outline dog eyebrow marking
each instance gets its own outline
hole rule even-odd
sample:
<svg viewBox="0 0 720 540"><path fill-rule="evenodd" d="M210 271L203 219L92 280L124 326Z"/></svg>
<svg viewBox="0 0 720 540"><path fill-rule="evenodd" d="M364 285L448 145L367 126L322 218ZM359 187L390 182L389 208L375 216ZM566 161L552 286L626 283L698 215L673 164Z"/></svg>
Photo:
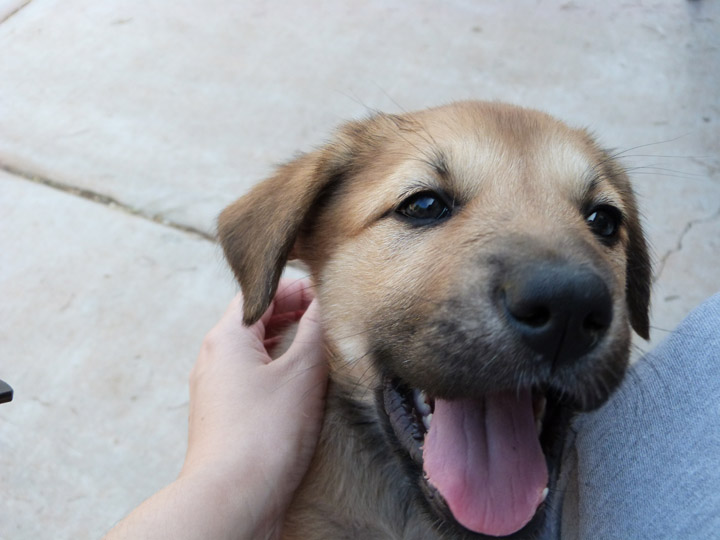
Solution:
<svg viewBox="0 0 720 540"><path fill-rule="evenodd" d="M430 160L430 164L439 177L446 181L449 176L449 171L445 154L439 149L435 149L433 153L434 154L433 159Z"/></svg>
<svg viewBox="0 0 720 540"><path fill-rule="evenodd" d="M591 166L591 171L590 171L592 175L589 180L587 184L586 191L586 198L594 193L600 186L603 180L601 173L597 172L594 167Z"/></svg>
<svg viewBox="0 0 720 540"><path fill-rule="evenodd" d="M380 114L381 117L391 122L397 129L402 139L418 151L424 158L419 160L429 165L437 175L444 179L448 177L449 173L446 156L440 149L436 140L428 129L419 122L410 118L406 118L396 115ZM412 133L418 136L431 147L431 151L424 150L404 135L407 133Z"/></svg>
<svg viewBox="0 0 720 540"><path fill-rule="evenodd" d="M594 166L591 165L585 176L587 180L580 200L583 211L589 211L591 207L603 204L613 206L620 210L623 222L625 218L625 208L622 200L617 194L614 187L602 172L596 170ZM610 189L603 189L605 187Z"/></svg>

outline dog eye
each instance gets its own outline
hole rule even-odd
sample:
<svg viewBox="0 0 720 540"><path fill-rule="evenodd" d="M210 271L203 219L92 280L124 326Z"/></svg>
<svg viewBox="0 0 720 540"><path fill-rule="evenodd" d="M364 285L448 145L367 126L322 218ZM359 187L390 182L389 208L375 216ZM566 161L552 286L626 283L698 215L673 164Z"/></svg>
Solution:
<svg viewBox="0 0 720 540"><path fill-rule="evenodd" d="M397 209L396 212L418 224L427 224L449 217L450 211L448 206L439 195L431 191L424 191L413 195L404 200Z"/></svg>
<svg viewBox="0 0 720 540"><path fill-rule="evenodd" d="M585 219L593 233L605 241L611 241L616 237L621 221L621 214L619 210L611 206L603 205L593 208Z"/></svg>

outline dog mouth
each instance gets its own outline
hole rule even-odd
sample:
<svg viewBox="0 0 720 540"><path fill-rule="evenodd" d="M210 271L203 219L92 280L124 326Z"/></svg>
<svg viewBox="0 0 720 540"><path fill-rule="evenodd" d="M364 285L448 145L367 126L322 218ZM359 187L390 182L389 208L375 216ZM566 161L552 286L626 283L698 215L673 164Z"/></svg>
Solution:
<svg viewBox="0 0 720 540"><path fill-rule="evenodd" d="M420 486L430 507L445 518L450 517L468 531L489 536L504 536L540 527L547 496L554 483L565 433L569 422L570 410L552 392L533 389L493 392L477 398L452 400L433 398L422 390L410 388L397 378L386 378L382 393L383 407L401 452L406 454L410 467L420 475Z"/></svg>

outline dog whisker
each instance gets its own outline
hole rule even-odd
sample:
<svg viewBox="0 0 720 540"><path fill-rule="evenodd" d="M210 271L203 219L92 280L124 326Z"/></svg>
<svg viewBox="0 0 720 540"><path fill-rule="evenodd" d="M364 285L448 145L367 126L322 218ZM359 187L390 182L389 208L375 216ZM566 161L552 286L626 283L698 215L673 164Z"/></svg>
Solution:
<svg viewBox="0 0 720 540"><path fill-rule="evenodd" d="M686 137L688 135L681 135L674 138L655 142L642 144L623 150L617 151L614 153L608 153L608 161L627 156L627 153L641 148L646 148L654 146L659 146L665 144L673 143L678 141Z"/></svg>
<svg viewBox="0 0 720 540"><path fill-rule="evenodd" d="M680 171L673 171L669 169L658 169L646 168L649 170L641 170L647 167L640 167L630 172L635 176L646 175L656 177L660 176L668 178L677 178L687 180L691 180L704 178L704 176L699 174L687 173Z"/></svg>

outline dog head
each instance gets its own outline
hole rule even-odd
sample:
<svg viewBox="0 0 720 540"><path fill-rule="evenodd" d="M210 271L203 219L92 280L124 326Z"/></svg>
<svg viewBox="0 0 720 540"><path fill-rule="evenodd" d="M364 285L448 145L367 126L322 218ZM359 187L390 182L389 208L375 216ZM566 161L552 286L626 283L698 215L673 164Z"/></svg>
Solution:
<svg viewBox="0 0 720 540"><path fill-rule="evenodd" d="M458 534L521 535L542 528L545 487L553 482L562 437L572 411L593 409L603 403L622 378L628 362L631 326L641 336L647 338L650 288L650 263L631 186L622 168L583 131L572 129L542 113L505 105L467 102L405 115L381 115L342 126L329 144L290 163L223 212L218 223L221 243L245 294L245 323L256 322L270 303L287 260L296 256L310 267L322 309L334 380L372 391L359 393L387 428L389 442L407 462L407 469L435 523Z"/></svg>

